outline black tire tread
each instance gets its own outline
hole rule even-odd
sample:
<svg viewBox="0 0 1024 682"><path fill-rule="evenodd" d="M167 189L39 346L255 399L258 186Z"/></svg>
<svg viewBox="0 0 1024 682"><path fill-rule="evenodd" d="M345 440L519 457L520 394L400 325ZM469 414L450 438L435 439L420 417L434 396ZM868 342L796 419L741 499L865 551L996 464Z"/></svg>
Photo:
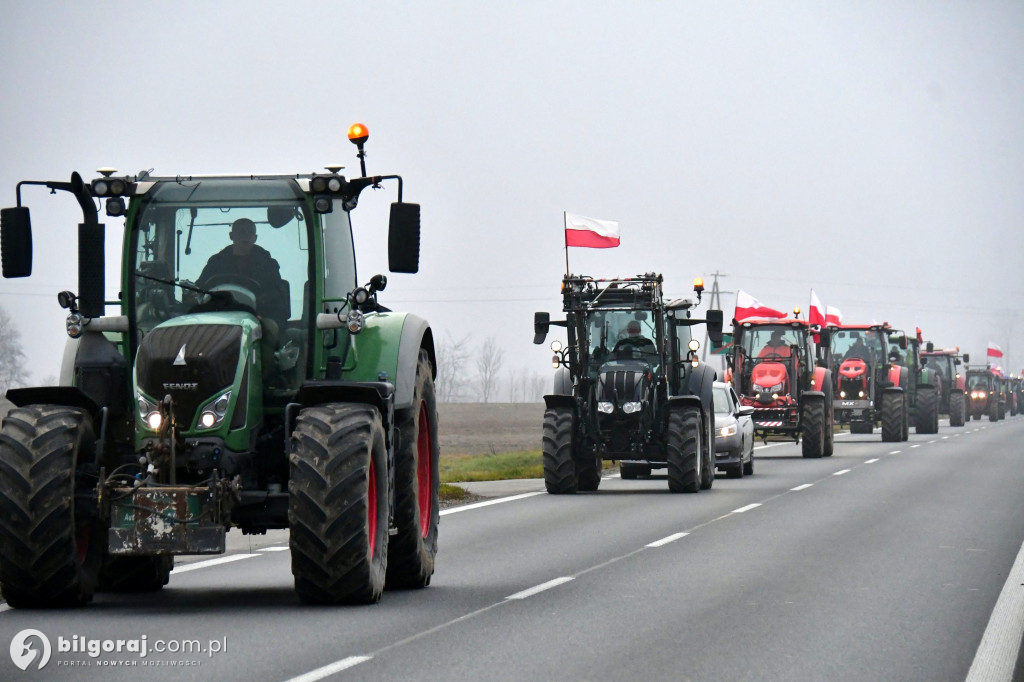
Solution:
<svg viewBox="0 0 1024 682"><path fill-rule="evenodd" d="M573 450L574 418L573 409L564 407L548 408L544 414L542 445L542 455L545 486L548 494L576 494L578 487L576 468L572 455Z"/></svg>
<svg viewBox="0 0 1024 682"><path fill-rule="evenodd" d="M821 458L825 452L825 406L822 400L806 398L801 411L802 436L801 440L802 448L802 457L807 458Z"/></svg>
<svg viewBox="0 0 1024 682"><path fill-rule="evenodd" d="M903 433L904 397L902 393L889 392L882 395L881 418L882 425L881 432L882 442L901 442Z"/></svg>
<svg viewBox="0 0 1024 682"><path fill-rule="evenodd" d="M666 435L666 454L668 483L670 491L678 493L697 493L701 488L701 476L699 458L703 456L700 450L700 412L695 407L670 407Z"/></svg>

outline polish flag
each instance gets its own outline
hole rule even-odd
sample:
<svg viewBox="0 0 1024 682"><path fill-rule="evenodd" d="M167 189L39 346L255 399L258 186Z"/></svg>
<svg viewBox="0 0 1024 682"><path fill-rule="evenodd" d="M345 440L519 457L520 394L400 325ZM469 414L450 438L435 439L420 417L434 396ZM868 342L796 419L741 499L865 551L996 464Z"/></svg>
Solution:
<svg viewBox="0 0 1024 682"><path fill-rule="evenodd" d="M737 292L736 306L733 319L738 322L751 317L784 318L786 316L783 312L763 306L758 300L741 290Z"/></svg>
<svg viewBox="0 0 1024 682"><path fill-rule="evenodd" d="M826 324L839 326L842 322L842 313L838 308L831 306L827 306L826 311Z"/></svg>
<svg viewBox="0 0 1024 682"><path fill-rule="evenodd" d="M565 246L599 248L607 248L618 247L620 243L619 234L619 225L617 221L601 220L565 212L564 216L565 230Z"/></svg>
<svg viewBox="0 0 1024 682"><path fill-rule="evenodd" d="M988 343L987 354L988 357L1003 358L1003 351L1000 346L991 341Z"/></svg>
<svg viewBox="0 0 1024 682"><path fill-rule="evenodd" d="M810 325L817 325L824 326L827 319L822 305L813 288L810 290L810 303L808 313L808 321Z"/></svg>

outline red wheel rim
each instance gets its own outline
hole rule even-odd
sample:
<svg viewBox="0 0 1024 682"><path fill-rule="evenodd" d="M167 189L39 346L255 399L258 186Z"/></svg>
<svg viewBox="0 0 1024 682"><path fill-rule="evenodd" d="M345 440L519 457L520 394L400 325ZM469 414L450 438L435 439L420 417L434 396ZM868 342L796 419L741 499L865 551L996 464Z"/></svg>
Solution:
<svg viewBox="0 0 1024 682"><path fill-rule="evenodd" d="M377 537L378 515L377 494L377 484L375 466L371 458L369 469L369 484L367 500L368 508L369 550L371 559L375 556L375 552Z"/></svg>
<svg viewBox="0 0 1024 682"><path fill-rule="evenodd" d="M426 538L429 532L432 513L432 461L432 447L429 420L425 401L421 403L418 425L417 446L417 473L418 489L417 493L422 537Z"/></svg>

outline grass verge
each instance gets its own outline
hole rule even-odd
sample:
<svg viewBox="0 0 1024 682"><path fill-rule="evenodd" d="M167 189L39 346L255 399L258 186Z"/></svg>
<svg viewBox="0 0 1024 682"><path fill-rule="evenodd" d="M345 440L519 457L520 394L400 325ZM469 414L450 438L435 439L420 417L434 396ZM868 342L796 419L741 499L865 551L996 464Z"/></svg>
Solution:
<svg viewBox="0 0 1024 682"><path fill-rule="evenodd" d="M442 455L439 465L441 483L504 480L543 477L541 450L530 450L526 451L478 455Z"/></svg>

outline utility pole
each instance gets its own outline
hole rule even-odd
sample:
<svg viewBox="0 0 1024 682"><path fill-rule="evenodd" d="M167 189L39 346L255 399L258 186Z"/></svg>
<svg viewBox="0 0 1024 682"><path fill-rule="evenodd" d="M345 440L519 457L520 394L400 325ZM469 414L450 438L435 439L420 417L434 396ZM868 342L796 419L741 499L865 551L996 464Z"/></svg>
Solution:
<svg viewBox="0 0 1024 682"><path fill-rule="evenodd" d="M718 277L725 277L729 276L716 270L712 275L713 280L709 304L709 308L721 310L721 305L720 294L724 293L729 294L736 293L729 291L723 291L719 290ZM709 342L709 337L705 326L705 341L703 345L702 361L706 361Z"/></svg>

